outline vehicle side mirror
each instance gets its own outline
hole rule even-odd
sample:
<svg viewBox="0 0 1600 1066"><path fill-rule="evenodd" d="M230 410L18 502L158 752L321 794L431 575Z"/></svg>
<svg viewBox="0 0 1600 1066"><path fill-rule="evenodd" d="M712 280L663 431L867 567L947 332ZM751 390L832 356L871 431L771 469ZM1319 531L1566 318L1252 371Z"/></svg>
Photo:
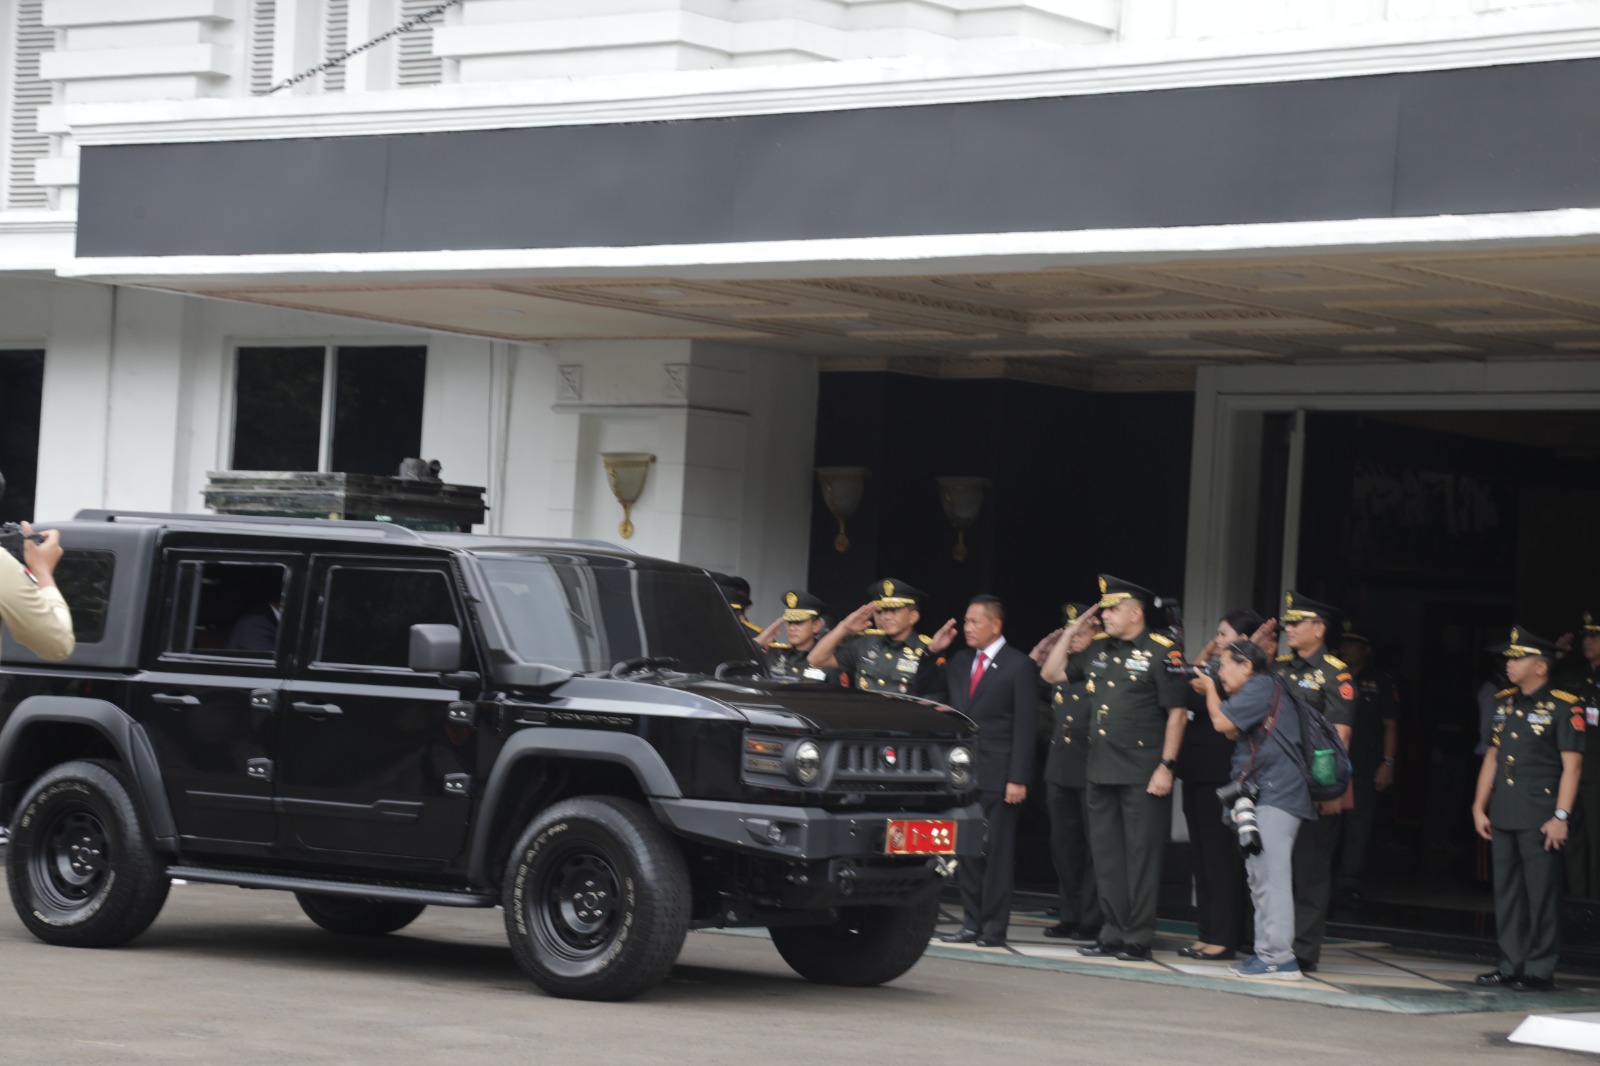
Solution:
<svg viewBox="0 0 1600 1066"><path fill-rule="evenodd" d="M459 671L461 664L461 633L458 626L451 624L417 624L410 627L409 666L415 672L444 674Z"/></svg>

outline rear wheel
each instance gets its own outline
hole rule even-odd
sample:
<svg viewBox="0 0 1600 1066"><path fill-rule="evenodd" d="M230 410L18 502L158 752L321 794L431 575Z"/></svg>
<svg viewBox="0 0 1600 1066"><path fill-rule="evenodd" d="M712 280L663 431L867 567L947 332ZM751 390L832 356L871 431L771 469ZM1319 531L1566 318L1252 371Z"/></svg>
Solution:
<svg viewBox="0 0 1600 1066"><path fill-rule="evenodd" d="M903 975L921 958L934 931L938 915L938 896L932 893L922 901L904 906L862 906L841 908L838 922L828 926L787 926L770 929L770 935L780 955L798 974L815 983L860 987L879 985Z"/></svg>
<svg viewBox="0 0 1600 1066"><path fill-rule="evenodd" d="M616 1000L632 997L665 979L680 951L686 934L691 900L687 864L677 843L640 804L612 797L583 797L557 803L534 819L511 852L504 880L503 901L508 937L516 960L537 986L555 996L593 1000Z"/></svg>
<svg viewBox="0 0 1600 1066"><path fill-rule="evenodd" d="M121 945L144 932L159 914L171 886L164 869L145 839L140 813L119 776L104 765L86 761L74 761L55 766L36 781L24 796L6 852L7 880L13 904L24 926L43 942L66 946L105 947Z"/></svg>
<svg viewBox="0 0 1600 1066"><path fill-rule="evenodd" d="M303 912L319 927L334 933L371 936L391 933L406 927L424 911L426 905L401 902L355 898L303 892L296 892L295 897Z"/></svg>

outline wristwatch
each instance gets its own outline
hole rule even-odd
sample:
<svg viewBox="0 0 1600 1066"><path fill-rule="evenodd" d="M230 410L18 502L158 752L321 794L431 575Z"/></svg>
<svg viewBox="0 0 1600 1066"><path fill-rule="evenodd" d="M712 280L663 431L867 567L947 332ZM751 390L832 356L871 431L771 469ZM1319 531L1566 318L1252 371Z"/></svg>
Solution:
<svg viewBox="0 0 1600 1066"><path fill-rule="evenodd" d="M1560 808L1556 808L1554 812L1555 819L1564 823L1568 821L1569 817L1569 813L1567 810Z"/></svg>
<svg viewBox="0 0 1600 1066"><path fill-rule="evenodd" d="M1161 760L1160 765L1166 768L1170 771L1175 769L1177 762L1176 758L1165 758Z"/></svg>
<svg viewBox="0 0 1600 1066"><path fill-rule="evenodd" d="M1384 756L1382 760L1383 764L1387 767L1394 768L1396 764L1396 759L1392 756Z"/></svg>

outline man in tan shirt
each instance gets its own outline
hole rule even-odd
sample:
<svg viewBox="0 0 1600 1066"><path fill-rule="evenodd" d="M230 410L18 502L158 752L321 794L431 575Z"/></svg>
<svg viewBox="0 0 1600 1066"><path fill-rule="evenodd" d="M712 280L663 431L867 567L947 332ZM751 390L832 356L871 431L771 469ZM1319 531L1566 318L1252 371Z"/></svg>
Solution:
<svg viewBox="0 0 1600 1066"><path fill-rule="evenodd" d="M40 542L34 542L31 524L23 521L25 569L9 552L0 551L0 620L16 641L43 659L57 661L67 658L76 646L70 611L54 580L54 569L63 554L58 530L43 531Z"/></svg>

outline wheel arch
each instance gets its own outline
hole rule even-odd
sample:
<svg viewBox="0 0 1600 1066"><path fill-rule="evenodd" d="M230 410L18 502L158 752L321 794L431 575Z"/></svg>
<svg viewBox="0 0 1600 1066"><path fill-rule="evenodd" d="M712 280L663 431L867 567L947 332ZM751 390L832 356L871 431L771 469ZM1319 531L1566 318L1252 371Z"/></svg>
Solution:
<svg viewBox="0 0 1600 1066"><path fill-rule="evenodd" d="M140 807L150 845L161 852L176 854L177 832L154 751L144 730L129 714L108 701L81 697L35 696L21 701L0 729L0 818L8 822L27 785L51 766L68 759L110 755L124 767L130 790Z"/></svg>
<svg viewBox="0 0 1600 1066"><path fill-rule="evenodd" d="M618 795L647 804L651 797L681 798L682 792L656 749L638 735L566 729L544 729L519 732L506 741L490 774L474 824L467 877L475 884L498 885L500 872L497 863L507 852L527 813L579 793Z"/></svg>

